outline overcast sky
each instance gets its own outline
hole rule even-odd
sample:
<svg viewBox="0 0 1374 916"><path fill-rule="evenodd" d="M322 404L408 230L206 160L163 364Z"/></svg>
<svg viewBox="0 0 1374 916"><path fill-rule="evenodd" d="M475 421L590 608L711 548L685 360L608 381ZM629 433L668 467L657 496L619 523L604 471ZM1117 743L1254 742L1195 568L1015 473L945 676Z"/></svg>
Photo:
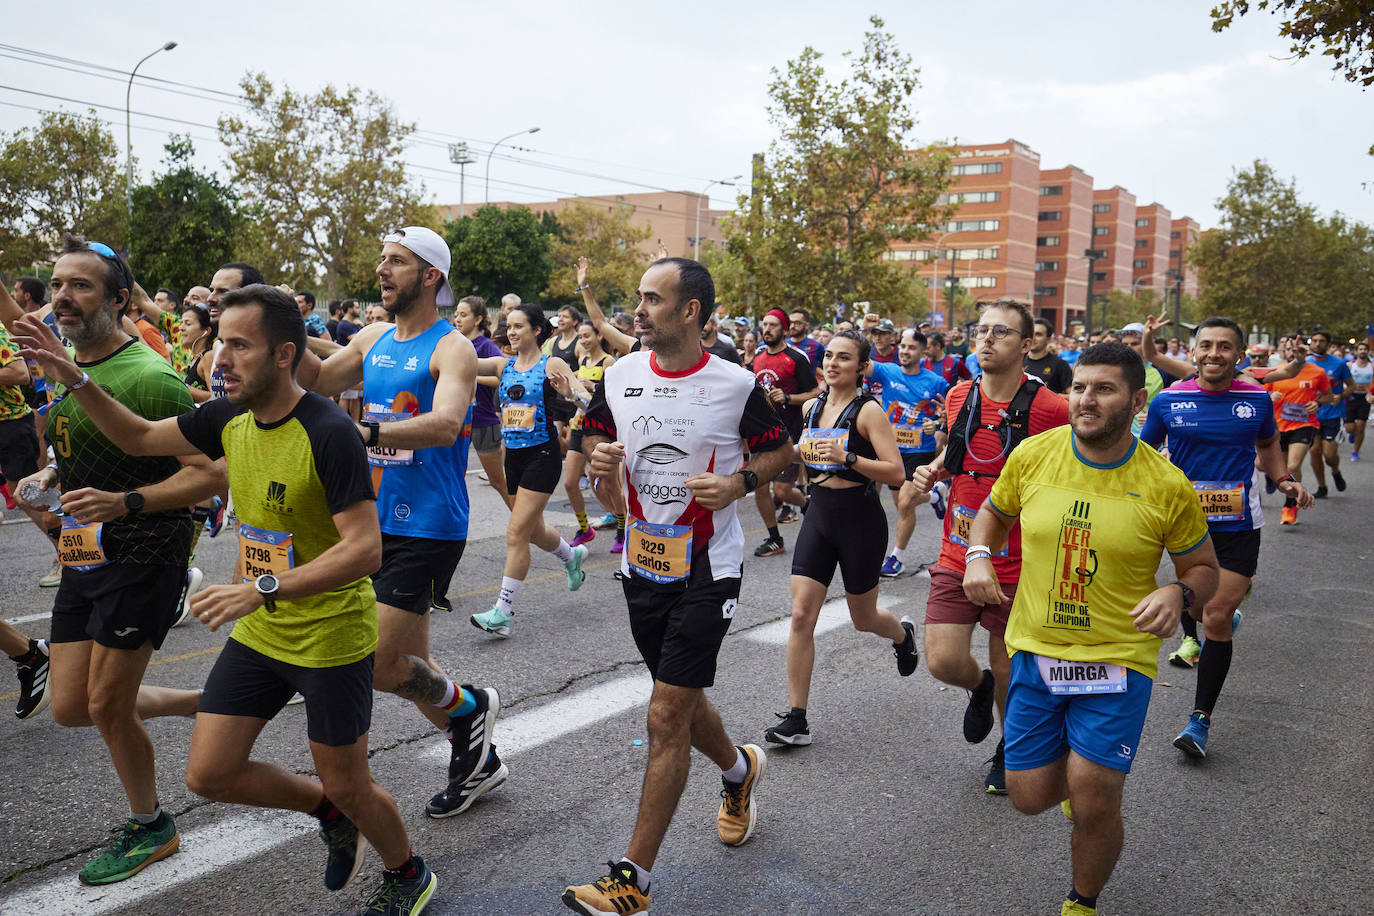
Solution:
<svg viewBox="0 0 1374 916"><path fill-rule="evenodd" d="M845 70L840 52L861 47L869 11L877 12L922 69L915 145L936 140L991 144L1013 136L1039 152L1045 169L1073 163L1093 176L1097 187L1125 186L1143 203L1157 201L1210 227L1217 220L1214 206L1234 168L1263 157L1317 207L1374 224L1374 194L1360 185L1374 177L1374 159L1365 154L1374 138L1374 97L1333 74L1321 59L1290 60L1275 16L1255 12L1222 35L1211 33L1207 0L1102 3L918 2L856 4L829 2L551 3L418 2L407 4L243 1L229 7L163 0L114 5L74 0L57 9L29 2L6 11L3 43L125 70L168 39L180 44L146 63L139 73L232 92L245 71L258 70L301 91L351 83L380 92L424 132L406 154L437 203L457 203L460 186L444 144L466 138L479 156L467 172L467 203L482 202L485 152L502 135L538 125L540 133L510 141L491 163L491 198L529 201L660 188L699 191L709 181L748 172L752 152L765 151L772 136L766 116L768 73L812 44L837 74ZM125 83L1 57L0 90L0 131L36 123L36 107L82 108L14 88L100 103L122 146ZM212 129L133 116L133 147L145 170L159 163L168 131L192 133L203 163L223 168L223 152ZM132 109L210 125L233 104L226 99L186 97L135 84ZM711 193L718 206L732 203L731 189L716 186Z"/></svg>

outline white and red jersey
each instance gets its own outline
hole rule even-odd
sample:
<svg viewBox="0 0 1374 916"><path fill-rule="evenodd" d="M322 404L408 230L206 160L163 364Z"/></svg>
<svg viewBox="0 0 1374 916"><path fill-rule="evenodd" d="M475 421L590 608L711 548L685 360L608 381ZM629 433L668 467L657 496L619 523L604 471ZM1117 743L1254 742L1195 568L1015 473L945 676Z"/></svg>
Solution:
<svg viewBox="0 0 1374 916"><path fill-rule="evenodd" d="M585 435L604 436L624 444L626 451L623 472L629 515L652 525L691 526L691 579L699 581L704 575L716 580L742 576L744 538L733 503L713 513L697 504L684 481L701 473L734 474L744 465L745 451L756 454L789 445L788 431L749 371L703 351L699 362L684 372L669 372L658 368L654 352L640 351L629 354L607 368L586 411L583 428ZM622 574L631 575L628 550L622 559Z"/></svg>

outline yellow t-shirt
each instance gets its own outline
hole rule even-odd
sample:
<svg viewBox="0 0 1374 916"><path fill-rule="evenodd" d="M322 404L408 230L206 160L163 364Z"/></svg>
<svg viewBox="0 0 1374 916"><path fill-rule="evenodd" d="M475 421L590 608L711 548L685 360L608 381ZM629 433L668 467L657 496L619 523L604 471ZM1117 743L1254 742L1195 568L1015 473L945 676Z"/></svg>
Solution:
<svg viewBox="0 0 1374 916"><path fill-rule="evenodd" d="M1005 636L1008 652L1023 651L1073 661L1119 664L1155 678L1161 638L1137 630L1129 612L1157 586L1155 575L1165 548L1175 557L1197 549L1208 536L1208 526L1188 477L1157 452L1134 441L1125 459L1110 467L1089 463L1075 448L1071 427L1063 426L1025 440L1011 454L988 499L1002 514L1021 518L1022 571Z"/></svg>

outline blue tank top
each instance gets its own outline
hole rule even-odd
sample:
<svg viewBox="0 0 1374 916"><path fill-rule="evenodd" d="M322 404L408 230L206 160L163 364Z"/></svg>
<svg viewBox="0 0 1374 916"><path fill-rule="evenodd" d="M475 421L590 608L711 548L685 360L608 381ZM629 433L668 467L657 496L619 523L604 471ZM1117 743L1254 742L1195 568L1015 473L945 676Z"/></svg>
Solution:
<svg viewBox="0 0 1374 916"><path fill-rule="evenodd" d="M368 450L381 528L387 534L443 540L466 540L468 532L469 498L465 481L470 443L472 411L469 407L454 445L417 449L372 448ZM382 423L398 421L432 411L436 383L430 371L430 361L442 337L457 331L442 318L417 337L402 342L395 339L396 328L387 329L370 348L363 365L363 409L366 417Z"/></svg>
<svg viewBox="0 0 1374 916"><path fill-rule="evenodd" d="M526 448L546 443L553 438L552 422L546 411L547 355L542 355L536 364L523 371L515 370L515 359L509 360L502 372L498 394L500 404L503 438L507 449Z"/></svg>

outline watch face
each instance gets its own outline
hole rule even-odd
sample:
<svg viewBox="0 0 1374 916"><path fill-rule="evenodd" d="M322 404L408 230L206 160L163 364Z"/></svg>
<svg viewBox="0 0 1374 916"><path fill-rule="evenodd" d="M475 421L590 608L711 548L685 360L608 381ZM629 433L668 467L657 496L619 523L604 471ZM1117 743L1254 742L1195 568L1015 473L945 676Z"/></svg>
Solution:
<svg viewBox="0 0 1374 916"><path fill-rule="evenodd" d="M256 583L258 591L265 594L275 593L278 589L279 583L276 577L271 574L264 574L258 578Z"/></svg>

